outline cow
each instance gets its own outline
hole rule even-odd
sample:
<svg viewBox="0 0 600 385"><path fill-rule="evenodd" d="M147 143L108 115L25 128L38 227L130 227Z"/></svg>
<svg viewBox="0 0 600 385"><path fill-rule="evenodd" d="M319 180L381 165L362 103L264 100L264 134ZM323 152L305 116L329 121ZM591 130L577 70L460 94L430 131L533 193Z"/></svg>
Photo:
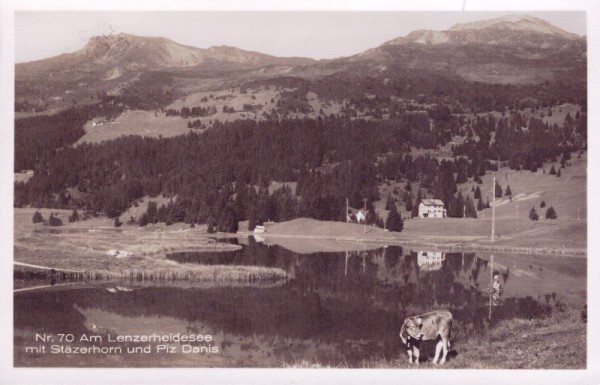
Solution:
<svg viewBox="0 0 600 385"><path fill-rule="evenodd" d="M405 318L399 334L402 341L406 346L409 359L409 364L413 362L414 355L414 362L419 365L420 346L421 342L430 340L437 341L435 355L433 361L434 365L438 363L438 358L440 364L444 364L450 347L450 338L452 326L452 315L449 311L444 310L440 310ZM440 360L440 353L443 353Z"/></svg>

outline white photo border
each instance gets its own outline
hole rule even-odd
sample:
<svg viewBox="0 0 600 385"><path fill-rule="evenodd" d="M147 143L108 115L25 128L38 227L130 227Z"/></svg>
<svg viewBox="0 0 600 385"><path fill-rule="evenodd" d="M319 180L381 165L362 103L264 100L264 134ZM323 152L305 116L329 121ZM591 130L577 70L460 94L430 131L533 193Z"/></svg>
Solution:
<svg viewBox="0 0 600 385"><path fill-rule="evenodd" d="M505 384L513 379L517 383L570 384L600 384L600 351L598 297L594 295L600 287L600 263L594 250L600 243L594 235L600 230L599 219L593 213L600 214L600 200L592 198L600 196L600 184L598 180L600 132L600 115L597 109L600 105L599 43L600 39L600 2L592 0L505 0L501 3L491 0L449 0L409 1L311 0L305 1L261 0L210 0L201 2L188 0L160 1L156 0L132 1L113 0L99 1L64 0L6 0L1 2L0 41L1 54L0 91L0 178L4 181L0 185L0 275L0 304L3 310L0 314L0 384L190 384L312 384L339 383L352 384L375 383L381 384L426 383L443 381L447 384ZM588 173L588 217L588 304L589 316L587 342L587 370L472 370L328 369L190 369L175 368L163 369L117 368L95 369L13 368L13 355L13 203L14 115L15 11L153 11L157 10L218 11L326 11L520 11L585 11L587 15L588 65L588 169L593 171Z"/></svg>

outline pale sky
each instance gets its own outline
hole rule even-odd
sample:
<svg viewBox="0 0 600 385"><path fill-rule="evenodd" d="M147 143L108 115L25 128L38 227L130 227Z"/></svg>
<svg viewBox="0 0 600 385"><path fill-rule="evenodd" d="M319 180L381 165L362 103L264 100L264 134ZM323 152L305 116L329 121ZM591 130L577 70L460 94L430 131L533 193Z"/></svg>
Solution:
<svg viewBox="0 0 600 385"><path fill-rule="evenodd" d="M15 13L15 53L17 62L32 61L78 50L84 46L91 36L124 33L145 36L159 36L171 39L178 43L203 48L215 45L227 45L277 56L301 56L319 59L353 55L419 29L445 30L457 23L461 23L492 18L518 12L399 12L395 11L363 12L304 12L277 11L267 12L220 12L200 11L186 12L166 11L144 12L21 11ZM586 14L582 12L528 12L527 14L544 19L565 30L581 35L586 35Z"/></svg>

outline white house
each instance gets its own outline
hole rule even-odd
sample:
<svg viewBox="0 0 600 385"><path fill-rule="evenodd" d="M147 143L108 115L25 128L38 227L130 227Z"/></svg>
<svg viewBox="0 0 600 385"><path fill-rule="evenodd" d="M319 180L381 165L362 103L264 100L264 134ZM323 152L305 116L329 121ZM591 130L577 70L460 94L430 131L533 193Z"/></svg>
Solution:
<svg viewBox="0 0 600 385"><path fill-rule="evenodd" d="M419 251L417 255L417 264L420 270L428 270L428 271L440 269L445 258L445 254L439 251Z"/></svg>
<svg viewBox="0 0 600 385"><path fill-rule="evenodd" d="M447 214L447 210L444 208L444 204L441 200L437 199L423 199L419 205L418 212L418 218L445 218Z"/></svg>
<svg viewBox="0 0 600 385"><path fill-rule="evenodd" d="M362 211L364 210L359 210L356 214L356 219L357 223L364 223L366 220L366 212Z"/></svg>
<svg viewBox="0 0 600 385"><path fill-rule="evenodd" d="M360 224L364 223L366 220L367 212L362 209L359 209L349 208L347 215L347 221L350 222L354 222Z"/></svg>

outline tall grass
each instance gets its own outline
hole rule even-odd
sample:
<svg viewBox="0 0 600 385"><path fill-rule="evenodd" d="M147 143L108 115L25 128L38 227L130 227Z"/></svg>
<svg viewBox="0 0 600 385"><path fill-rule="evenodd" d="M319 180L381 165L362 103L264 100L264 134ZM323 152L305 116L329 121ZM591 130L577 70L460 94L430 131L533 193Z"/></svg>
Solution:
<svg viewBox="0 0 600 385"><path fill-rule="evenodd" d="M278 268L251 266L207 265L187 265L185 266L145 267L127 268L113 270L103 269L97 269L80 273L64 273L58 272L56 278L60 280L91 280L95 281L116 280L134 282L241 282L249 283L256 282L277 282L288 279L287 271ZM50 272L30 269L15 269L15 279L31 279L50 278Z"/></svg>

